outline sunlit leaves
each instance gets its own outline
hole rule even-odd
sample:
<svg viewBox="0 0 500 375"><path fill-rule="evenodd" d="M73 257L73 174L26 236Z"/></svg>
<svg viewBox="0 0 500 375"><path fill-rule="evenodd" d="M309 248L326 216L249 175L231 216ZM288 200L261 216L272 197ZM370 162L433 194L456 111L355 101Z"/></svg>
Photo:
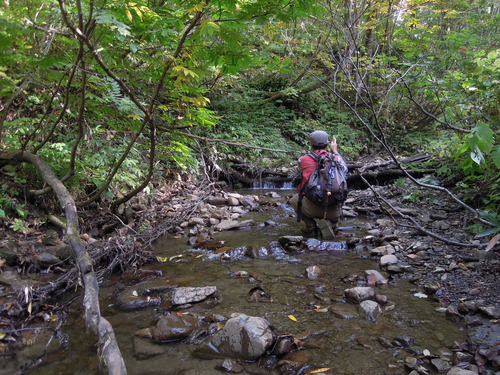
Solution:
<svg viewBox="0 0 500 375"><path fill-rule="evenodd" d="M180 77L185 79L188 80L196 80L200 77L195 72L182 66L175 66L172 70L177 73Z"/></svg>
<svg viewBox="0 0 500 375"><path fill-rule="evenodd" d="M95 19L97 23L109 26L113 30L117 30L118 34L126 37L130 35L130 27L124 23L118 20L115 15L105 10L101 10L96 12Z"/></svg>
<svg viewBox="0 0 500 375"><path fill-rule="evenodd" d="M201 23L200 29L200 33L206 35L213 35L219 32L221 27L214 22L209 20L204 19Z"/></svg>

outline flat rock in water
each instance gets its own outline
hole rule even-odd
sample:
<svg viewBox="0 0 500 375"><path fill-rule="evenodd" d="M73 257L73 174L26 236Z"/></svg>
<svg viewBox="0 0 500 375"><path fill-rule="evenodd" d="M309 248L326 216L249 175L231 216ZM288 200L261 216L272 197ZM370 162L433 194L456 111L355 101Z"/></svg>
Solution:
<svg viewBox="0 0 500 375"><path fill-rule="evenodd" d="M324 241L320 241L316 239L308 239L305 243L308 250L313 251L343 251L347 250L347 244L344 242Z"/></svg>
<svg viewBox="0 0 500 375"><path fill-rule="evenodd" d="M209 297L217 292L217 286L210 286L206 287L180 287L175 289L172 295L172 305L183 305L189 303L194 303L202 301Z"/></svg>
<svg viewBox="0 0 500 375"><path fill-rule="evenodd" d="M242 314L228 320L222 330L215 335L211 342L211 346L220 354L225 357L236 358L247 360L255 360L264 354L272 344L274 340L274 336L270 327L269 322L262 318L249 316Z"/></svg>
<svg viewBox="0 0 500 375"><path fill-rule="evenodd" d="M344 303L335 303L331 305L331 309L330 309L334 316L341 319L351 319L357 317L358 315L357 309L355 305Z"/></svg>
<svg viewBox="0 0 500 375"><path fill-rule="evenodd" d="M168 349L164 346L151 342L151 340L144 339L136 336L134 339L134 352L135 356L139 359L147 359L155 356L164 354Z"/></svg>
<svg viewBox="0 0 500 375"><path fill-rule="evenodd" d="M388 280L378 271L376 270L365 270L365 277L366 275L367 279L371 279L373 278L377 284L384 283Z"/></svg>
<svg viewBox="0 0 500 375"><path fill-rule="evenodd" d="M198 317L188 314L168 314L168 315L161 317L152 333L153 333L153 339L158 342L175 340L179 340L188 337L198 326L199 322Z"/></svg>
<svg viewBox="0 0 500 375"><path fill-rule="evenodd" d="M298 244L305 239L304 238L303 236L283 236L279 238L278 241L282 246L285 246L289 244ZM320 241L315 239L311 239L318 242L319 243Z"/></svg>
<svg viewBox="0 0 500 375"><path fill-rule="evenodd" d="M218 231L224 231L245 227L254 226L255 224L253 220L237 221L239 220L222 220L222 221L214 227Z"/></svg>

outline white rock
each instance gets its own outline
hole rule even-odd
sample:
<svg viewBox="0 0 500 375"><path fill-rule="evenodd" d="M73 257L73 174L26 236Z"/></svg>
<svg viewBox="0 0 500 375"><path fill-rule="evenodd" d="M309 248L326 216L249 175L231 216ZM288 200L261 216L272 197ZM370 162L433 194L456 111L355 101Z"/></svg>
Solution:
<svg viewBox="0 0 500 375"><path fill-rule="evenodd" d="M381 257L380 262L380 266L385 266L398 263L398 258L394 255L390 254L392 255L385 255Z"/></svg>

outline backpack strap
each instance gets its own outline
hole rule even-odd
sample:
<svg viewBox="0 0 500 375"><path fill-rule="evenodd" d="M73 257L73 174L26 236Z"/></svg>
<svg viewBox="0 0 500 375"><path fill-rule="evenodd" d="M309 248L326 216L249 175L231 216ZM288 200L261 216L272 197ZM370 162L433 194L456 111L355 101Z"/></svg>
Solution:
<svg viewBox="0 0 500 375"><path fill-rule="evenodd" d="M319 162L319 161L321 157L321 156L313 152L309 152L311 153L306 154L317 162Z"/></svg>

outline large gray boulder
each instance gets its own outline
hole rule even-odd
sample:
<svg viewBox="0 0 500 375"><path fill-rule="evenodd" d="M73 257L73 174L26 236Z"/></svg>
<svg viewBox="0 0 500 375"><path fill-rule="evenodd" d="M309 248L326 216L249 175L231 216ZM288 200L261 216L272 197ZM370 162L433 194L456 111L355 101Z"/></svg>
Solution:
<svg viewBox="0 0 500 375"><path fill-rule="evenodd" d="M222 330L215 335L211 342L212 346L221 356L249 360L254 360L260 357L269 349L273 342L274 338L269 322L262 318L249 316L242 314L228 320Z"/></svg>

